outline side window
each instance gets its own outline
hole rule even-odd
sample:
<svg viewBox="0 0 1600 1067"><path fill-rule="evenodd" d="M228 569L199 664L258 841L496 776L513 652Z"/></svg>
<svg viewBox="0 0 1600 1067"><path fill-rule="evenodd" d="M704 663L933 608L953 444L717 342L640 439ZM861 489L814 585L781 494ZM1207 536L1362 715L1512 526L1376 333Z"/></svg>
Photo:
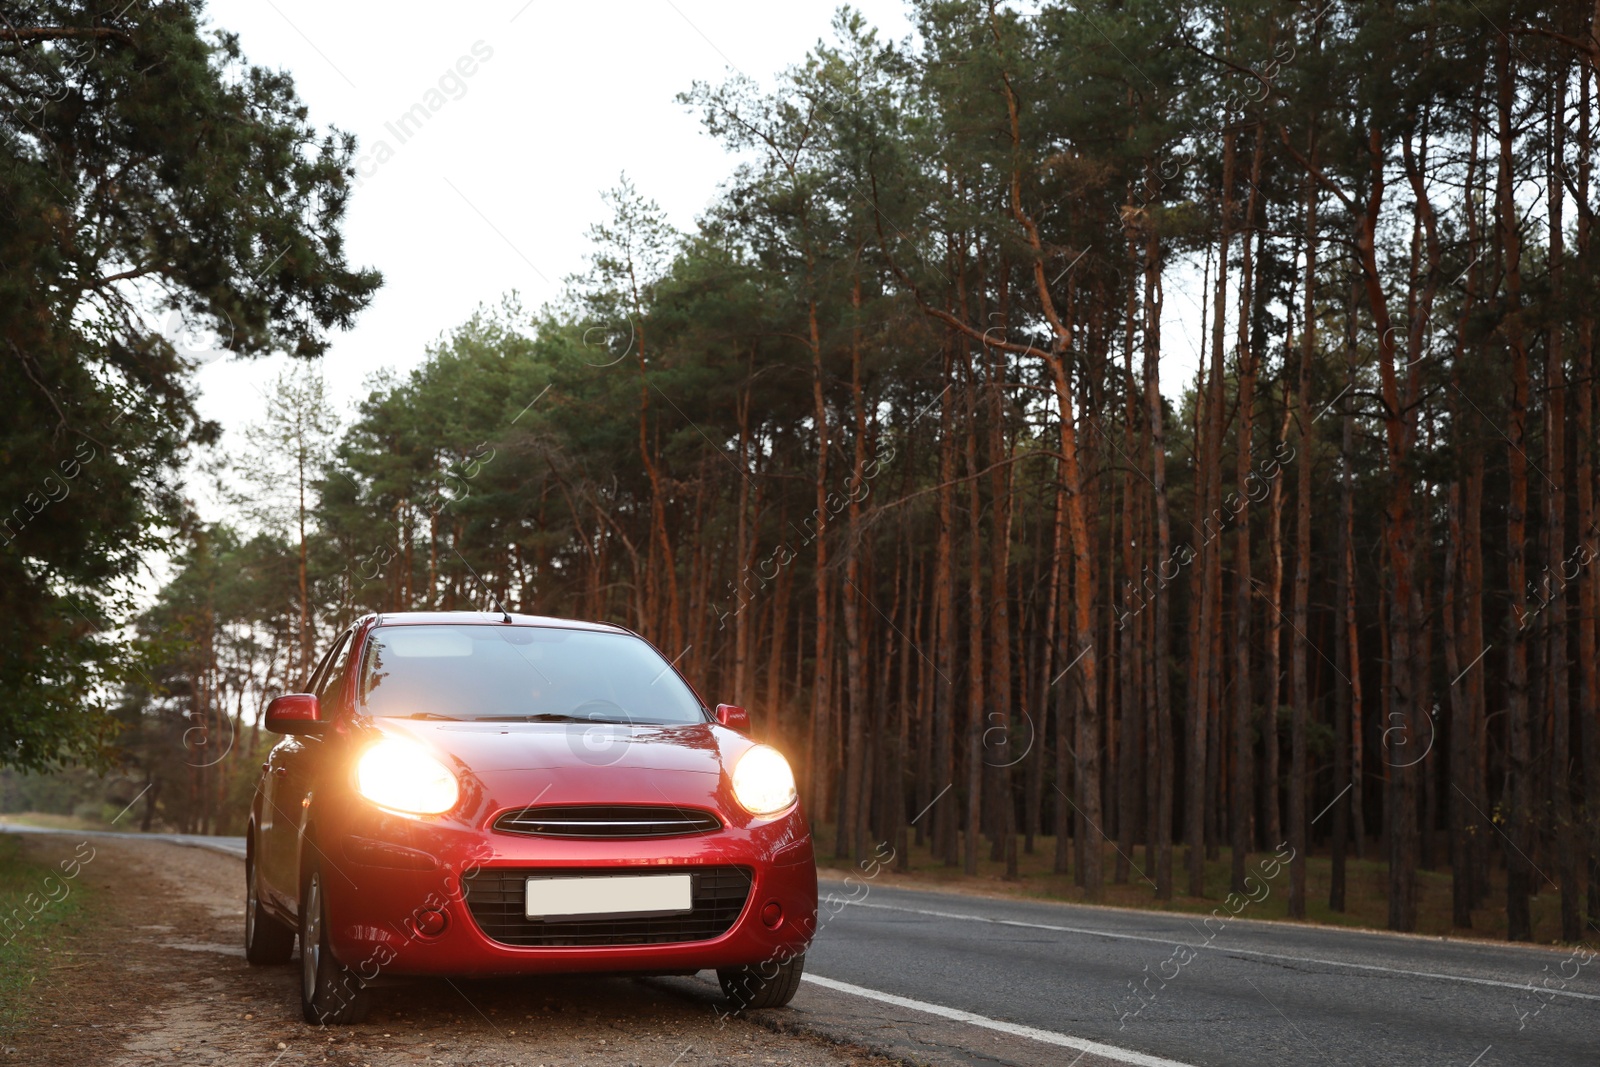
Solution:
<svg viewBox="0 0 1600 1067"><path fill-rule="evenodd" d="M313 694L317 693L321 686L327 670L335 655L342 647L346 634L341 636L329 649L319 661L300 691Z"/></svg>
<svg viewBox="0 0 1600 1067"><path fill-rule="evenodd" d="M370 630L357 675L356 701L364 708L370 693L382 678L376 671L378 642L375 631Z"/></svg>
<svg viewBox="0 0 1600 1067"><path fill-rule="evenodd" d="M318 697L324 716L332 714L342 693L348 649L352 633L348 630L338 640L314 682L313 692Z"/></svg>

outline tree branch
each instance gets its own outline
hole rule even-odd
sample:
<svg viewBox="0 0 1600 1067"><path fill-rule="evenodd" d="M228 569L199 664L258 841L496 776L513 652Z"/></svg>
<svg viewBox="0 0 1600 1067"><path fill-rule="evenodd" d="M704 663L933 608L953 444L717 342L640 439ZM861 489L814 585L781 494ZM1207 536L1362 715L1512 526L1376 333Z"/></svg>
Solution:
<svg viewBox="0 0 1600 1067"><path fill-rule="evenodd" d="M108 27L12 27L0 29L0 41L13 41L21 43L33 43L50 40L65 39L111 39L132 45L132 37L128 32Z"/></svg>
<svg viewBox="0 0 1600 1067"><path fill-rule="evenodd" d="M1289 154L1296 160L1317 183L1337 197L1348 210L1355 210L1356 205L1353 198L1329 179L1317 166L1298 151L1292 143L1286 126L1280 124L1278 128L1281 140Z"/></svg>

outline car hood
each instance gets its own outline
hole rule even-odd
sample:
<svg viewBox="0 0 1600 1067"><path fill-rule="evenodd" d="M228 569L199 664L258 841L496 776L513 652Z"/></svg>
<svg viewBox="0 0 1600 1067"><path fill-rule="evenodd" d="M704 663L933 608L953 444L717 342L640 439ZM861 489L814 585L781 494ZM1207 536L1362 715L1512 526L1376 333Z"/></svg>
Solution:
<svg viewBox="0 0 1600 1067"><path fill-rule="evenodd" d="M675 726L639 726L580 723L502 723L375 719L372 726L384 733L417 741L457 764L457 770L484 775L515 771L597 771L620 775L642 770L719 775L752 742L723 727L706 724Z"/></svg>

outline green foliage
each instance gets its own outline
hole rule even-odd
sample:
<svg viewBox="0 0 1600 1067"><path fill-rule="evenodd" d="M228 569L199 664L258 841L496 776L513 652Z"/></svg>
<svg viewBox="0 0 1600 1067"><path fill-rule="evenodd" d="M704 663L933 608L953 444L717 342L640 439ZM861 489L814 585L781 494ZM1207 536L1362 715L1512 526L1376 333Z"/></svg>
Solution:
<svg viewBox="0 0 1600 1067"><path fill-rule="evenodd" d="M325 351L327 330L347 326L381 281L375 272L346 265L339 230L349 192L350 135L313 129L287 75L246 65L233 36L203 32L199 2L44 0L0 33L0 358L8 369L0 377L0 538L0 764L36 768L106 757L108 694L137 674L138 662L109 633L129 612L119 583L183 521L175 474L189 447L214 441L217 431L195 415L190 372L203 354L185 351L168 338L178 327L212 329L225 350L246 357L279 350L310 357ZM164 332L150 321L149 313L169 317Z"/></svg>

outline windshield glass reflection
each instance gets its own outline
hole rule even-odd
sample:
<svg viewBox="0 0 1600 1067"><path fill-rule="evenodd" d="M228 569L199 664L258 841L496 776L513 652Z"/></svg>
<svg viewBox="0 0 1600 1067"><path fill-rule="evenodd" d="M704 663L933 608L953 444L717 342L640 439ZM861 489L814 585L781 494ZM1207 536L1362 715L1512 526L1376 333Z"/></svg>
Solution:
<svg viewBox="0 0 1600 1067"><path fill-rule="evenodd" d="M376 628L372 633L363 662L360 696L368 714L384 717L485 721L572 721L659 724L686 724L706 721L699 701L668 663L649 644L632 635L550 627L483 625L408 625Z"/></svg>

